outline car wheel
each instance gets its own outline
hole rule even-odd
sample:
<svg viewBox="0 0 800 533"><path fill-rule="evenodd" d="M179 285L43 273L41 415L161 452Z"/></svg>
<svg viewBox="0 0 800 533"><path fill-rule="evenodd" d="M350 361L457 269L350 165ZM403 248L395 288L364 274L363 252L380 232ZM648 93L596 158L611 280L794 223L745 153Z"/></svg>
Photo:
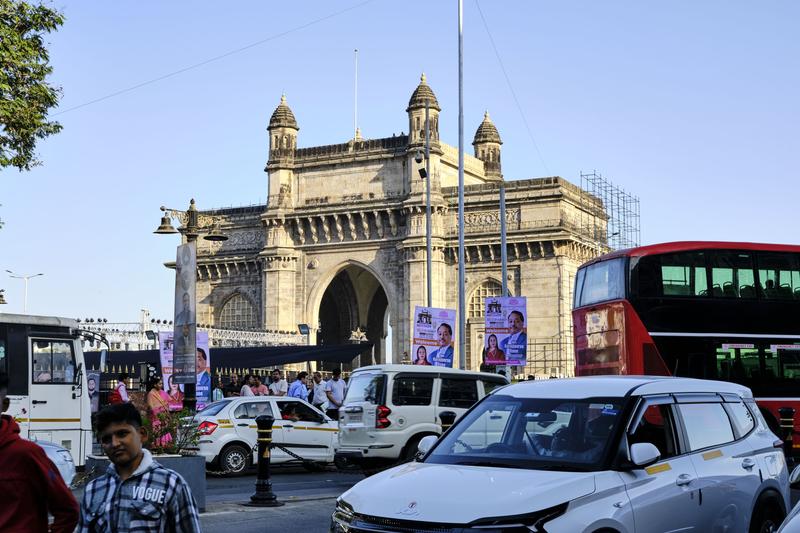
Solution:
<svg viewBox="0 0 800 533"><path fill-rule="evenodd" d="M760 499L756 506L750 526L749 533L773 533L777 531L783 520L783 514L778 506L775 502L768 499Z"/></svg>
<svg viewBox="0 0 800 533"><path fill-rule="evenodd" d="M241 475L250 467L251 457L249 451L244 447L240 445L231 445L224 449L219 458L220 467L223 472L228 475Z"/></svg>
<svg viewBox="0 0 800 533"><path fill-rule="evenodd" d="M417 455L418 451L418 446L423 436L416 436L409 441L403 451L402 456L398 459L398 464L414 461Z"/></svg>

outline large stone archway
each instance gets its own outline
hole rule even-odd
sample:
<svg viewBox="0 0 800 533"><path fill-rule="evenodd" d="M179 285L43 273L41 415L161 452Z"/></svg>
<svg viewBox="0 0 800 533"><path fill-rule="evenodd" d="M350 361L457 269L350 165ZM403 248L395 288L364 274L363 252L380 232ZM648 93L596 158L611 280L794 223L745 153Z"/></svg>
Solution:
<svg viewBox="0 0 800 533"><path fill-rule="evenodd" d="M198 241L198 320L213 324L231 293L240 290L257 308L262 330L296 333L299 323L311 326L311 343L345 342L357 327L376 345L375 361L399 363L412 344L414 306L426 304L426 193L416 157L425 147L425 107L430 107L430 162L432 265L431 278L433 307L456 308L458 301L458 207L459 151L439 139L439 104L424 78L414 91L406 109L409 133L370 139L357 137L338 144L298 148L298 123L284 98L269 120L267 204L208 211L221 221L221 230L231 237L225 243ZM595 236L607 218L600 200L559 177L505 181L508 272L506 280L511 293L528 297L528 346L554 346L567 367L572 359L569 309L576 267L599 252ZM504 180L500 163L500 135L487 114L472 140L476 156L464 155L466 297L471 298L476 285L488 279L501 280L499 189ZM480 363L480 310L467 317L475 327L466 332L472 352L464 356L468 366L477 369ZM391 346L385 346L384 337L391 327Z"/></svg>
<svg viewBox="0 0 800 533"><path fill-rule="evenodd" d="M375 344L374 353L361 356L358 365L371 364L373 360L377 363L386 362L386 349L385 342L387 325L388 301L386 293L381 283L372 273L360 266L351 264L339 270L322 293L315 324L317 328L316 343L320 345L331 344L340 344L348 342L353 332L359 329L366 334L367 339ZM323 362L319 364L321 368L328 370Z"/></svg>

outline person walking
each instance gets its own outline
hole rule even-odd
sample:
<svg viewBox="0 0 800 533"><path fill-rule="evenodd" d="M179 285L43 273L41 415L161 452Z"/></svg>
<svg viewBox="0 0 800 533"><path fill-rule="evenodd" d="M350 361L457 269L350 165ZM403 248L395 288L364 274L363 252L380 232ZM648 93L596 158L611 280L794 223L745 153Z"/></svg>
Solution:
<svg viewBox="0 0 800 533"><path fill-rule="evenodd" d="M260 396L266 396L270 395L269 388L264 384L262 382L259 376L254 376L254 380L255 384L252 388L255 395Z"/></svg>
<svg viewBox="0 0 800 533"><path fill-rule="evenodd" d="M186 482L180 475L155 461L149 451L141 447L148 437L138 410L131 404L111 405L99 412L96 419L98 440L111 462L104 474L89 482L84 490L77 533L96 533L117 532L160 533L164 531L179 533L201 532L196 503Z"/></svg>
<svg viewBox="0 0 800 533"><path fill-rule="evenodd" d="M162 447L167 446L172 440L172 435L168 432L161 431L162 423L160 415L169 412L169 396L164 389L162 377L156 377L151 383L150 389L147 396L147 401L152 430L155 435L161 435L156 438L155 446Z"/></svg>
<svg viewBox="0 0 800 533"><path fill-rule="evenodd" d="M225 397L235 397L239 395L242 385L239 381L239 377L235 374L230 375L230 382L224 386L223 391Z"/></svg>
<svg viewBox="0 0 800 533"><path fill-rule="evenodd" d="M280 370L276 369L271 372L271 382L269 386L270 394L276 396L283 396L287 395L288 390L288 386L287 381L282 378Z"/></svg>
<svg viewBox="0 0 800 533"><path fill-rule="evenodd" d="M110 404L115 404L128 403L130 400L127 392L127 388L125 382L128 378L128 373L119 373L117 379L118 383L109 396L108 400Z"/></svg>
<svg viewBox="0 0 800 533"><path fill-rule="evenodd" d="M325 391L329 404L326 413L329 417L335 421L339 421L339 409L343 403L346 385L344 381L341 377L341 369L339 368L333 369L332 378L325 383Z"/></svg>
<svg viewBox="0 0 800 533"><path fill-rule="evenodd" d="M308 391L307 387L306 380L308 373L303 371L298 373L296 379L290 386L288 390L287 396L292 397L299 398L307 401L308 397Z"/></svg>
<svg viewBox="0 0 800 533"><path fill-rule="evenodd" d="M44 533L72 533L78 521L78 504L71 492L64 482L58 470L39 445L20 437L20 427L11 415L1 415L0 420L0 495L0 531L7 532ZM0 372L0 405L5 406L8 384L8 373ZM53 516L53 522L48 527L48 514Z"/></svg>
<svg viewBox="0 0 800 533"><path fill-rule="evenodd" d="M312 394L310 398L312 405L324 412L324 406L328 400L325 391L325 383L320 372L314 371L312 381L313 381L312 390Z"/></svg>
<svg viewBox="0 0 800 533"><path fill-rule="evenodd" d="M251 374L247 374L244 378L244 383L240 390L240 394L238 395L245 397L256 396L252 388L255 383L254 376Z"/></svg>

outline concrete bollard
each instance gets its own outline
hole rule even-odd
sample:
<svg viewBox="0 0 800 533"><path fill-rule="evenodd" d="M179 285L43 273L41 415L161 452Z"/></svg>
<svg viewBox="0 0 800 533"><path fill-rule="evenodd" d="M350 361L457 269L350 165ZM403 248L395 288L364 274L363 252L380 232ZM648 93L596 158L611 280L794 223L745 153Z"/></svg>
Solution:
<svg viewBox="0 0 800 533"><path fill-rule="evenodd" d="M439 413L439 417L441 421L442 433L446 432L454 423L457 416L456 412L448 411L444 411Z"/></svg>
<svg viewBox="0 0 800 533"><path fill-rule="evenodd" d="M272 430L274 422L274 417L270 415L260 415L256 419L258 438L258 473L256 482L255 493L251 496L250 501L247 505L254 506L282 506L284 502L279 502L276 495L272 491L272 487L270 477L270 462L272 438Z"/></svg>

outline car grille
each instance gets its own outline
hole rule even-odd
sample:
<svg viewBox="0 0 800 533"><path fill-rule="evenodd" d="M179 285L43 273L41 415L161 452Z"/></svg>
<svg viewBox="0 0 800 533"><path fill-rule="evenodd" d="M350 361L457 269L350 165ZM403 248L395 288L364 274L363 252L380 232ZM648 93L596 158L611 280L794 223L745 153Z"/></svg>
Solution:
<svg viewBox="0 0 800 533"><path fill-rule="evenodd" d="M350 530L355 533L377 533L381 532L404 533L452 533L456 531L460 531L461 527L455 528L447 524L413 521L371 516L359 514L355 514Z"/></svg>

